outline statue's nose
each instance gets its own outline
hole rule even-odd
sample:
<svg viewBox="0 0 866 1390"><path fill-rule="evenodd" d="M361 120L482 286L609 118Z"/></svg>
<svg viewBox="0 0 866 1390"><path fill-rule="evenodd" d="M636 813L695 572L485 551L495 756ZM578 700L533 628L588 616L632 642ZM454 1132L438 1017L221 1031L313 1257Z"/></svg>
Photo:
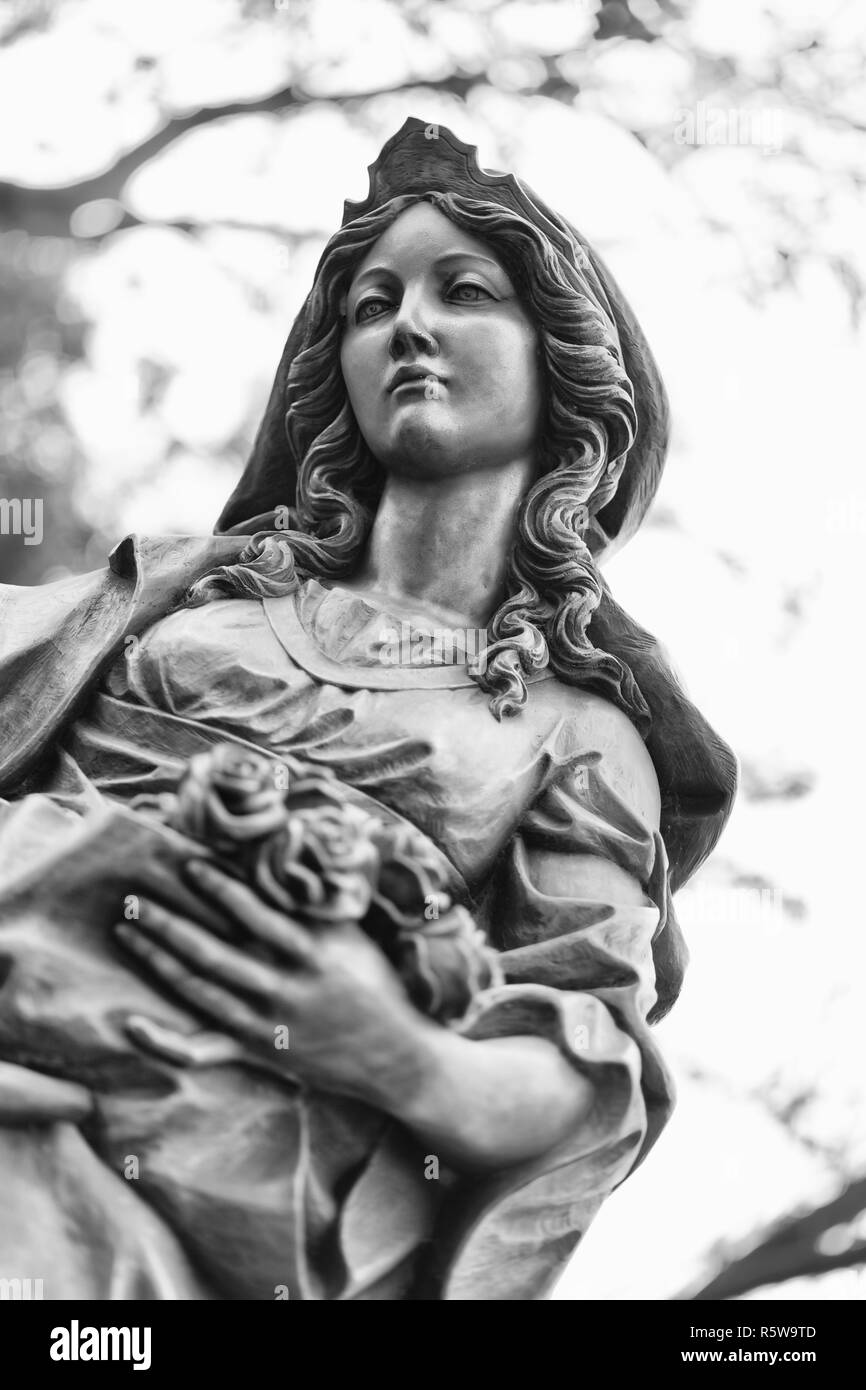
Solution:
<svg viewBox="0 0 866 1390"><path fill-rule="evenodd" d="M436 355L439 351L438 341L429 328L420 303L404 299L395 317L389 348L392 359L397 360L407 357Z"/></svg>

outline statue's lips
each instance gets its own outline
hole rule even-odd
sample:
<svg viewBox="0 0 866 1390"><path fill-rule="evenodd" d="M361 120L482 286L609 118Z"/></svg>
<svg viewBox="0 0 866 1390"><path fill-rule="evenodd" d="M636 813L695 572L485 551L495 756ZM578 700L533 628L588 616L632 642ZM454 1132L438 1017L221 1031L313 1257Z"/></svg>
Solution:
<svg viewBox="0 0 866 1390"><path fill-rule="evenodd" d="M387 388L388 393L392 394L404 388L425 388L431 383L435 383L437 387L444 384L444 379L433 372L422 370L418 368L399 368Z"/></svg>

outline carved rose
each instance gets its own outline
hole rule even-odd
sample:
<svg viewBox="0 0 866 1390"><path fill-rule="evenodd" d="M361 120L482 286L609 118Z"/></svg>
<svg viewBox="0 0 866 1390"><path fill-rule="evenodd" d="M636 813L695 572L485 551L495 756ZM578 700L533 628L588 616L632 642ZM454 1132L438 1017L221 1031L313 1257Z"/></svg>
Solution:
<svg viewBox="0 0 866 1390"><path fill-rule="evenodd" d="M427 836L408 824L385 824L377 821L373 833L382 862L375 902L396 927L411 927L420 920L441 915L451 906L451 900L443 886L441 860Z"/></svg>
<svg viewBox="0 0 866 1390"><path fill-rule="evenodd" d="M463 1016L475 994L482 990L503 983L504 977L496 952L488 946L485 936L465 909L459 906L452 908L440 919L416 924L415 929L401 929L387 953L403 979L410 997L420 1010L442 1022Z"/></svg>
<svg viewBox="0 0 866 1390"><path fill-rule="evenodd" d="M187 772L178 789L168 822L174 828L217 848L227 849L268 836L284 823L286 790L278 784L281 765L260 754L228 744L222 744L207 752L196 755L190 761Z"/></svg>
<svg viewBox="0 0 866 1390"><path fill-rule="evenodd" d="M257 853L251 871L251 879L265 900L296 916L316 923L352 921L361 922L368 912L380 865L379 853L369 831L375 823L366 813L347 803L334 802L302 809L290 815L279 831L270 837Z"/></svg>
<svg viewBox="0 0 866 1390"><path fill-rule="evenodd" d="M462 1016L475 993L503 980L497 957L465 908L454 906L445 886L443 860L430 839L408 823L386 821L347 800L347 788L328 770L289 758L279 763L253 751L224 744L193 757L176 793L152 806L169 825L228 856L265 901L312 929L349 921L359 923L390 960L417 1008L442 1022Z"/></svg>

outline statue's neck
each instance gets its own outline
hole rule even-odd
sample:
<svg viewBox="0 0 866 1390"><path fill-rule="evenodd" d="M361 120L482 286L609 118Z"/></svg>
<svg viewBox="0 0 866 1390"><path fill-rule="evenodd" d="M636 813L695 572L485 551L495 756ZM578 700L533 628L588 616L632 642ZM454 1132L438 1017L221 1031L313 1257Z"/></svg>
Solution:
<svg viewBox="0 0 866 1390"><path fill-rule="evenodd" d="M361 566L348 587L418 612L422 611L450 625L485 626L502 600L519 505L534 476L534 465L525 459L509 466L463 473L445 478L426 479L389 475Z"/></svg>

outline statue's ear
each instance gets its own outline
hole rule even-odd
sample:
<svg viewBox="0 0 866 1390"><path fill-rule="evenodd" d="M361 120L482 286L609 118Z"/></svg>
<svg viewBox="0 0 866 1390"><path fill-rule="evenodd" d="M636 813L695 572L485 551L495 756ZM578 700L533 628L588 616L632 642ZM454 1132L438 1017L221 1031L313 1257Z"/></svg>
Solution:
<svg viewBox="0 0 866 1390"><path fill-rule="evenodd" d="M249 519L282 506L294 507L298 462L295 458L286 432L287 388L289 370L303 342L310 302L309 295L295 320L284 347L268 401L250 455L240 479L224 508L214 528L217 535L231 530L246 529L241 525Z"/></svg>

